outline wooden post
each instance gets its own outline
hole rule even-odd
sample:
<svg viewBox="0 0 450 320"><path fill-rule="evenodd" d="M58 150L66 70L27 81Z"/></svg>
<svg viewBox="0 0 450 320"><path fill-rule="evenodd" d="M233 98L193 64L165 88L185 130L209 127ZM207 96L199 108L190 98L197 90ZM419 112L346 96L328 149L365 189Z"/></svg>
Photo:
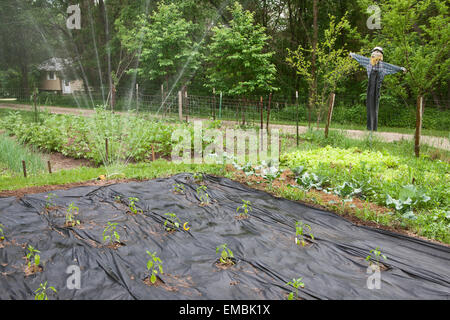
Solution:
<svg viewBox="0 0 450 320"><path fill-rule="evenodd" d="M36 88L33 93L33 97L34 109L34 114L35 122L38 122L37 104L37 97Z"/></svg>
<svg viewBox="0 0 450 320"><path fill-rule="evenodd" d="M220 92L219 103L219 119L221 119L222 113L222 106L223 94L224 93Z"/></svg>
<svg viewBox="0 0 450 320"><path fill-rule="evenodd" d="M49 160L47 163L48 164L48 168L49 174L52 174L51 164Z"/></svg>
<svg viewBox="0 0 450 320"><path fill-rule="evenodd" d="M244 104L241 109L242 113L242 125L245 125L245 114L247 103L248 103L247 98L244 98Z"/></svg>
<svg viewBox="0 0 450 320"><path fill-rule="evenodd" d="M182 112L183 102L182 91L179 91L178 94L178 99L179 115L179 121L181 122L183 121L183 117Z"/></svg>
<svg viewBox="0 0 450 320"><path fill-rule="evenodd" d="M140 84L136 83L136 104L137 108L136 111L138 114L139 110L139 85Z"/></svg>
<svg viewBox="0 0 450 320"><path fill-rule="evenodd" d="M27 178L27 173L26 164L24 160L22 160L23 172L25 178Z"/></svg>
<svg viewBox="0 0 450 320"><path fill-rule="evenodd" d="M111 110L114 114L115 107L116 93L116 89L114 84L113 83L111 90Z"/></svg>
<svg viewBox="0 0 450 320"><path fill-rule="evenodd" d="M216 118L216 97L215 88L213 88L213 111L212 109L213 113L213 119L215 122Z"/></svg>
<svg viewBox="0 0 450 320"><path fill-rule="evenodd" d="M152 143L151 147L152 151L152 161L154 162L156 160L155 155L154 149L154 145Z"/></svg>
<svg viewBox="0 0 450 320"><path fill-rule="evenodd" d="M329 99L329 108L328 112L327 121L325 129L325 138L328 138L329 128L332 116L333 109L334 107L335 97L335 93L331 93Z"/></svg>
<svg viewBox="0 0 450 320"><path fill-rule="evenodd" d="M420 141L422 125L423 105L423 96L419 95L417 100L416 121L415 142L415 156L418 157L420 156Z"/></svg>
<svg viewBox="0 0 450 320"><path fill-rule="evenodd" d="M109 153L108 142L108 138L105 138L105 160L107 165L109 162Z"/></svg>
<svg viewBox="0 0 450 320"><path fill-rule="evenodd" d="M262 134L263 128L263 98L261 95L260 100L260 123L261 121L260 128Z"/></svg>
<svg viewBox="0 0 450 320"><path fill-rule="evenodd" d="M190 111L189 106L188 93L186 87L184 87L184 93L186 110L186 122L190 121L189 120L189 113Z"/></svg>
<svg viewBox="0 0 450 320"><path fill-rule="evenodd" d="M269 128L270 116L271 103L272 97L272 93L270 93L269 96L268 106L267 113L267 117L266 128L267 132L269 132Z"/></svg>
<svg viewBox="0 0 450 320"><path fill-rule="evenodd" d="M299 99L298 91L296 91L296 138L297 148L299 145L299 108L298 97Z"/></svg>

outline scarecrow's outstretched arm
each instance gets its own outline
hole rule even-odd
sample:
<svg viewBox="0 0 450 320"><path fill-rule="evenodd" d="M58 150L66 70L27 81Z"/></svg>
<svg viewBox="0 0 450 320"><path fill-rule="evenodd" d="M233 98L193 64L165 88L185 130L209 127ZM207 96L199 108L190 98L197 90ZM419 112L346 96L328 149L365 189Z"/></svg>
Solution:
<svg viewBox="0 0 450 320"><path fill-rule="evenodd" d="M354 59L362 66L367 69L369 66L370 62L370 58L365 57L354 53L350 53L350 56Z"/></svg>
<svg viewBox="0 0 450 320"><path fill-rule="evenodd" d="M388 63L383 62L383 73L386 75L394 74L401 71L405 72L407 70L403 67L396 66Z"/></svg>

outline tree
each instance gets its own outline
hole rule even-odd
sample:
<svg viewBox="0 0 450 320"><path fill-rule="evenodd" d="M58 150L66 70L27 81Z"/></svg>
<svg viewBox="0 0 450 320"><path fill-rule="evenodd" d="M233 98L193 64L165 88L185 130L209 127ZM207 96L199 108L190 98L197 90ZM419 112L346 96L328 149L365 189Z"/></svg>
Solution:
<svg viewBox="0 0 450 320"><path fill-rule="evenodd" d="M175 4L166 4L162 1L158 6L157 10L150 16L142 15L138 16L135 24L131 29L127 28L122 20L117 20L116 23L121 40L123 45L129 50L136 53L139 60L139 65L130 71L152 80L157 80L164 81L168 89L171 78L173 87L179 82L183 85L187 84L193 72L198 69L201 55L199 51L200 44L194 42L191 38L191 32L195 26L193 23L182 18L182 14Z"/></svg>
<svg viewBox="0 0 450 320"><path fill-rule="evenodd" d="M382 29L378 30L367 42L370 46L382 46L393 64L404 66L408 71L405 78L409 92L415 95L423 95L429 92L435 92L436 88L445 88L449 80L450 58L450 48L449 44L450 34L450 23L449 8L445 1L439 0L424 0L420 1L410 0L383 0L378 3L382 13ZM360 1L360 6L365 6L367 1ZM401 87L397 83L393 83L396 88Z"/></svg>
<svg viewBox="0 0 450 320"><path fill-rule="evenodd" d="M448 71L450 67L450 23L449 8L445 0L424 0L420 1L410 0L384 0L379 3L382 13L382 29L378 30L368 42L373 45L383 46L388 53L391 61L398 65L402 65L408 70L405 79L407 86L406 90L397 83L394 87L397 92L404 96L409 93L417 98L416 137L415 154L419 157L420 143L421 120L423 112L423 96L430 93L434 98L439 88L447 88L450 79ZM359 0L360 6L365 6L367 1Z"/></svg>
<svg viewBox="0 0 450 320"><path fill-rule="evenodd" d="M265 32L265 28L254 22L254 14L249 11L244 11L241 5L236 1L233 6L228 8L232 16L228 27L222 24L212 29L213 33L212 39L208 48L209 52L207 59L209 66L207 73L208 82L206 86L221 91L225 94L230 95L248 95L258 93L274 91L278 89L272 85L275 78L276 70L275 66L271 61L274 52L266 52L265 48L267 44L268 37Z"/></svg>
<svg viewBox="0 0 450 320"><path fill-rule="evenodd" d="M328 97L337 90L337 86L358 67L357 63L349 58L349 51L342 47L338 49L336 43L338 39L344 32L356 36L356 31L352 29L345 15L340 21L336 23L336 18L330 14L330 20L328 29L324 31L323 41L318 42L315 48L312 46L305 48L301 45L294 51L288 50L287 62L296 70L297 74L304 77L308 84L311 91L309 104L314 108L317 114L317 128L323 115ZM307 59L311 51L315 51L317 59L314 64Z"/></svg>

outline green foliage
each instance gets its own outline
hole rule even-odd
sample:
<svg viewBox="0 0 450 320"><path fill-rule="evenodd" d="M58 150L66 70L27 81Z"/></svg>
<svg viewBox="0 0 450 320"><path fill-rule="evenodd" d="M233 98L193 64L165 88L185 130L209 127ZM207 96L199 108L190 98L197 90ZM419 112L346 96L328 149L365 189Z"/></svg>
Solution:
<svg viewBox="0 0 450 320"><path fill-rule="evenodd" d="M219 253L220 250L221 254L220 252L220 257L219 259L222 264L229 265L234 265L234 261L231 259L234 258L234 254L233 254L232 250L227 247L227 244L221 244L223 245L219 245L216 249L216 253Z"/></svg>
<svg viewBox="0 0 450 320"><path fill-rule="evenodd" d="M109 241L109 244L120 243L120 236L116 230L118 223L107 222L107 226L105 228L103 232L103 242Z"/></svg>
<svg viewBox="0 0 450 320"><path fill-rule="evenodd" d="M178 218L176 214L172 213L165 213L164 215L169 217L165 220L164 224L165 230L169 232L178 230L181 224L181 220Z"/></svg>
<svg viewBox="0 0 450 320"><path fill-rule="evenodd" d="M160 258L156 256L156 252L152 253L151 252L147 250L147 255L151 256L150 257L150 258L147 262L147 269L150 275L150 280L152 284L155 284L157 279L158 272L163 275L163 271L162 262Z"/></svg>
<svg viewBox="0 0 450 320"><path fill-rule="evenodd" d="M201 205L208 205L209 203L209 195L207 192L207 187L204 185L200 186L196 189L197 196L201 202Z"/></svg>
<svg viewBox="0 0 450 320"><path fill-rule="evenodd" d="M309 235L313 241L314 239L314 235L312 234L312 230L310 225L306 224L301 221L296 221L295 226L296 232L296 236L295 240L296 244L300 245L300 244L304 247L306 244L306 242L304 238L306 233L305 230L308 229L309 231Z"/></svg>
<svg viewBox="0 0 450 320"><path fill-rule="evenodd" d="M195 182L198 183L202 182L203 180L203 174L199 172L196 172L192 174L192 176Z"/></svg>
<svg viewBox="0 0 450 320"><path fill-rule="evenodd" d="M4 227L1 223L0 226L0 241L2 241L6 238L4 236L4 232L3 229Z"/></svg>
<svg viewBox="0 0 450 320"><path fill-rule="evenodd" d="M377 266L380 266L380 259L382 258L386 261L387 261L387 257L383 254L381 252L379 247L375 247L377 248L375 249L370 250L370 254L366 257L366 261L375 260ZM371 254L373 255L370 255Z"/></svg>
<svg viewBox="0 0 450 320"><path fill-rule="evenodd" d="M327 183L327 179L323 177L320 177L314 173L304 172L301 176L296 179L296 181L304 190L308 191L313 188L317 190L322 190L323 188L322 186Z"/></svg>
<svg viewBox="0 0 450 320"><path fill-rule="evenodd" d="M41 252L33 247L34 246L28 245L27 249L28 251L26 255L28 266L29 267L31 267L33 265L39 266L40 262L40 256L41 255L37 254Z"/></svg>
<svg viewBox="0 0 450 320"><path fill-rule="evenodd" d="M37 174L43 172L45 169L44 159L44 155L38 153L33 147L29 148L17 142L10 138L6 135L0 133L0 163L6 165L8 169L15 174L22 174L23 169L22 164L22 160L24 160L26 164L28 174Z"/></svg>
<svg viewBox="0 0 450 320"><path fill-rule="evenodd" d="M175 127L182 129L184 128L191 129L189 125L178 125L149 120L129 114L115 114L102 108L97 108L94 117L50 114L46 115L42 124L30 123L30 119L25 119L20 112L12 112L0 120L0 125L7 130L9 134L15 135L21 143L26 143L51 152L59 152L68 157L90 159L99 164L105 162L105 139L108 138L109 150L109 162L117 162L125 160L144 161L149 159L153 144L155 152L170 156L172 151L172 145L177 141L172 141L171 137ZM16 164L16 166L21 165L20 161ZM16 169L21 171L21 167Z"/></svg>
<svg viewBox="0 0 450 320"><path fill-rule="evenodd" d="M41 283L39 288L36 290L35 291L35 300L48 300L47 290L51 290L55 293L57 293L57 290L53 287L51 286L47 287L47 281L43 284Z"/></svg>
<svg viewBox="0 0 450 320"><path fill-rule="evenodd" d="M72 226L79 225L80 223L80 221L75 219L75 215L79 213L79 208L75 206L73 202L72 201L66 211L65 220L66 227L67 226Z"/></svg>
<svg viewBox="0 0 450 320"><path fill-rule="evenodd" d="M142 215L143 211L143 210L136 207L136 203L139 202L139 199L135 197L130 197L128 198L129 202L129 210L134 214L141 213Z"/></svg>
<svg viewBox="0 0 450 320"><path fill-rule="evenodd" d="M184 185L180 184L179 185L178 183L173 185L174 191L176 193L184 194L185 193L185 189Z"/></svg>
<svg viewBox="0 0 450 320"><path fill-rule="evenodd" d="M330 93L336 92L337 86L357 68L357 64L348 57L349 53L344 47L338 47L337 42L339 37L346 33L351 37L356 37L356 30L352 29L346 13L337 23L335 15L329 15L329 26L324 32L323 40L318 43L315 51L312 45L306 48L301 45L295 51L291 51L288 47L288 56L286 60L290 66L294 68L299 76L303 77L309 85L310 95L310 99L309 104L316 109L318 124L325 110L326 103ZM315 66L308 58L311 53L315 53L318 58Z"/></svg>
<svg viewBox="0 0 450 320"><path fill-rule="evenodd" d="M192 32L196 26L191 22L184 19L181 12L176 4L172 3L167 4L163 1L158 4L157 10L148 16L143 15L138 16L132 29L126 26L123 20L119 19L116 22L119 32L118 33L123 45L131 52L138 53L140 62L139 68L130 70L133 72L137 72L140 76L154 80L168 81L168 78L179 74L183 78L182 83L184 83L188 80L192 73L198 69L201 56L199 49L199 45L192 40Z"/></svg>
<svg viewBox="0 0 450 320"><path fill-rule="evenodd" d="M413 211L413 207L418 207L427 203L431 199L422 190L418 188L414 185L405 185L400 191L399 195L399 199L393 199L388 193L386 201L386 206L394 208L397 211L402 214L403 219L411 219L415 220L417 218Z"/></svg>
<svg viewBox="0 0 450 320"><path fill-rule="evenodd" d="M52 207L56 206L55 199L59 198L58 197L57 195L53 193L50 193L45 196L46 199L45 208L48 209Z"/></svg>
<svg viewBox="0 0 450 320"><path fill-rule="evenodd" d="M303 278L301 277L296 279L295 278L291 281L286 283L286 285L289 285L293 286L296 290L295 292L291 292L288 296L288 300L297 300L299 296L298 295L299 288L304 288L305 285L304 284L302 281Z"/></svg>
<svg viewBox="0 0 450 320"><path fill-rule="evenodd" d="M405 96L407 90L417 95L432 91L436 92L436 88L443 88L448 82L448 71L450 67L450 48L449 44L450 34L450 19L448 2L440 0L426 0L422 1L408 0L385 0L377 2L382 12L382 28L373 34L372 38L367 41L370 45L382 45L388 54L390 62L405 67L408 71L405 77L407 88L400 86L394 79L390 80L390 87L396 94ZM358 0L361 7L367 8L368 0Z"/></svg>
<svg viewBox="0 0 450 320"><path fill-rule="evenodd" d="M231 12L232 19L228 26L220 25L212 29L213 34L209 48L209 54L206 61L210 64L208 71L208 81L207 86L222 92L226 95L249 95L261 92L270 92L278 89L273 86L275 78L276 70L275 66L270 60L274 53L265 50L269 38L266 34L265 28L255 23L254 14L249 11L244 10L237 0L232 7L227 8Z"/></svg>
<svg viewBox="0 0 450 320"><path fill-rule="evenodd" d="M243 204L241 206L237 207L236 212L237 213L239 217L245 218L248 217L248 213L253 210L252 209L251 202L246 200L242 200Z"/></svg>

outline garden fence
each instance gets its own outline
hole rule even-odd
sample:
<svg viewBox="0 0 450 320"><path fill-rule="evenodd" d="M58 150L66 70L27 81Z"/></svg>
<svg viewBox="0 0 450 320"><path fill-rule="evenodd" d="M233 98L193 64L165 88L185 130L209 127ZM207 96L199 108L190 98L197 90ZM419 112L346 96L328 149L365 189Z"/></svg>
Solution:
<svg viewBox="0 0 450 320"><path fill-rule="evenodd" d="M116 90L114 97L114 111L123 111L132 110L170 119L180 119L179 107L181 104L183 120L191 120L195 118L236 121L242 124L260 125L261 121L266 125L268 118L271 124L296 124L297 120L303 124L308 122L309 117L312 124L317 123L317 114L313 111L309 116L307 105L308 97L303 95L287 97L278 95L258 97L231 97L219 94L211 95L198 95L187 92L170 92L166 94L148 94L135 90L121 88ZM64 94L40 91L36 98L38 106L56 106L82 108L92 108L103 105L110 107L111 101L108 88L96 88L86 92L75 92L71 94ZM402 127L414 128L415 122L415 99L399 101L383 94L380 103L379 126ZM351 96L336 94L336 101L333 113L332 123L366 125L365 94ZM450 126L450 101L445 100L425 99L425 105L424 128L447 130ZM18 103L29 104L33 102L32 93L28 90L17 88L0 89L0 103ZM321 119L322 123L326 121L327 111L325 109Z"/></svg>

